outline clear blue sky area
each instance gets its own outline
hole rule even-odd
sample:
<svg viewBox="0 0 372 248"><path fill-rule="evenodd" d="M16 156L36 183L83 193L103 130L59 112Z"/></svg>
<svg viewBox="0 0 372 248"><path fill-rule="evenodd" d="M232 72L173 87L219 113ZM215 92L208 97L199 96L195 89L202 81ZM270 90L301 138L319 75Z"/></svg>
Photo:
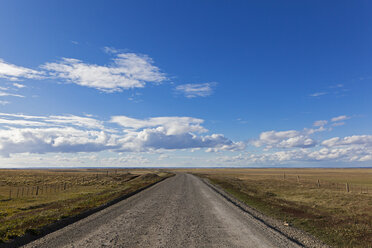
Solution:
<svg viewBox="0 0 372 248"><path fill-rule="evenodd" d="M50 166L305 166L372 166L372 109L372 1L45 1L10 1L0 3L0 162L3 167Z"/></svg>

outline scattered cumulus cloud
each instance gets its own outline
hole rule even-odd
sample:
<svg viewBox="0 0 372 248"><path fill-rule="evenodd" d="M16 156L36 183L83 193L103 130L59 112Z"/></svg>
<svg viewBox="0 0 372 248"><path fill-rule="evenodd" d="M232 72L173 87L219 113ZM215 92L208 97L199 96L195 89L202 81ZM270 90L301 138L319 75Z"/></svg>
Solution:
<svg viewBox="0 0 372 248"><path fill-rule="evenodd" d="M344 87L344 84L336 84L328 87L324 90L313 93L308 96L313 97L319 97L325 95L331 95L339 97L344 96L347 91L350 91Z"/></svg>
<svg viewBox="0 0 372 248"><path fill-rule="evenodd" d="M333 147L328 147L320 146L316 148L300 148L288 149L277 151L268 151L240 154L237 156L223 156L217 157L213 160L218 164L227 165L225 164L236 165L276 165L293 163L314 162L342 162L347 163L372 161L372 148L370 145L366 146L362 145L345 145L347 146Z"/></svg>
<svg viewBox="0 0 372 248"><path fill-rule="evenodd" d="M297 149L263 153L264 154L252 154L246 157L247 163L260 164L281 164L291 162L305 162L303 161L311 162L328 161L349 162L363 162L372 160L372 149L369 148L367 149L359 147L345 147L341 148L319 148L318 150L304 149Z"/></svg>
<svg viewBox="0 0 372 248"><path fill-rule="evenodd" d="M23 98L24 96L23 95L10 93L11 92L0 91L0 97L8 96L17 97Z"/></svg>
<svg viewBox="0 0 372 248"><path fill-rule="evenodd" d="M103 51L108 54L114 54L119 53L121 52L117 49L112 47L107 47L107 46L103 48Z"/></svg>
<svg viewBox="0 0 372 248"><path fill-rule="evenodd" d="M316 145L316 141L308 137L307 133L294 130L287 131L268 131L260 133L259 139L252 142L257 148L263 146L267 149L276 148L290 148L299 147L303 148L312 147Z"/></svg>
<svg viewBox="0 0 372 248"><path fill-rule="evenodd" d="M114 116L111 118L111 122L116 123L125 128L130 129L136 130L146 128L159 128L165 131L169 135L179 134L187 132L192 132L203 133L209 131L200 125L204 122L204 120L190 117L158 117L146 119L138 119L132 118L125 116Z"/></svg>
<svg viewBox="0 0 372 248"><path fill-rule="evenodd" d="M82 86L96 89L108 93L121 91L136 88L142 88L149 84L159 84L168 80L168 76L157 67L152 58L147 55L136 53L104 46L103 51L111 56L110 64L98 64L90 63L74 58L62 58L53 62L46 62L39 66L37 70L12 64L0 59L0 78L4 78L11 81L18 81L30 79L52 79L57 82L59 81L71 83ZM211 95L217 83L212 82L207 83L191 84L183 84L179 85L175 88L176 92L183 94L186 98L205 97ZM25 85L17 82L12 85L19 89L26 87ZM71 41L74 45L79 44L75 41ZM135 100L132 96L130 100Z"/></svg>
<svg viewBox="0 0 372 248"><path fill-rule="evenodd" d="M311 135L315 133L330 130L325 127L330 122L326 120L320 120L314 122L313 126L318 127L317 129L306 128L301 131L294 130L282 131L270 131L262 132L258 139L250 141L255 146L264 148L261 152L257 151L251 154L246 154L230 161L232 163L259 164L281 164L305 161L309 162L313 161L352 162L363 162L372 160L372 135L356 135L344 137L335 137L321 141L313 139ZM344 122L339 122L351 118L343 115L331 119L331 126L335 126L344 125Z"/></svg>
<svg viewBox="0 0 372 248"><path fill-rule="evenodd" d="M348 136L343 138L337 137L336 137L322 141L322 145L328 147L351 146L349 145L360 145L366 147L372 147L372 135L355 135L351 136Z"/></svg>
<svg viewBox="0 0 372 248"><path fill-rule="evenodd" d="M334 117L330 120L333 122L343 121L351 118L345 115L341 115L341 116Z"/></svg>
<svg viewBox="0 0 372 248"><path fill-rule="evenodd" d="M216 150L229 150L242 149L244 145L241 143L237 143L232 141L220 134L215 134L203 136L197 135L209 131L202 126L204 120L190 117L158 117L146 119L137 119L124 116L113 116L110 121L123 127L127 134L119 140L123 144L121 150L124 151L131 151L129 150L141 151L151 149L181 149L204 148L212 148Z"/></svg>
<svg viewBox="0 0 372 248"><path fill-rule="evenodd" d="M5 62L4 60L0 59L0 78L4 78L9 80L14 81L25 79L39 79L43 77L43 72L20 66Z"/></svg>
<svg viewBox="0 0 372 248"><path fill-rule="evenodd" d="M324 126L329 122L326 120L317 120L319 121L315 121L313 124L313 126L319 127Z"/></svg>
<svg viewBox="0 0 372 248"><path fill-rule="evenodd" d="M133 53L118 53L112 60L112 64L108 65L103 65L89 64L77 59L69 58L64 58L58 62L46 63L40 67L47 71L49 76L66 80L67 81L79 85L93 88L107 92L119 92L125 89L136 88L142 88L148 83L161 83L167 79L164 73L161 72L159 68L153 65L153 60L146 55L141 55Z"/></svg>
<svg viewBox="0 0 372 248"><path fill-rule="evenodd" d="M318 120L313 123L314 128L305 128L301 131L296 130L278 131L266 131L261 133L258 139L251 141L251 145L252 144L257 147L264 147L265 149L280 148L288 149L291 148L309 148L314 147L319 143L311 137L309 137L315 133L320 132L333 129L329 128L327 129L328 120ZM351 118L345 115L331 118L332 126L339 126L345 124L339 121L345 120Z"/></svg>
<svg viewBox="0 0 372 248"><path fill-rule="evenodd" d="M213 87L217 84L214 82L210 82L210 83L190 84L185 84L179 85L175 88L177 92L178 92L184 95L185 97L190 98L201 97L205 97L210 96L213 92Z"/></svg>

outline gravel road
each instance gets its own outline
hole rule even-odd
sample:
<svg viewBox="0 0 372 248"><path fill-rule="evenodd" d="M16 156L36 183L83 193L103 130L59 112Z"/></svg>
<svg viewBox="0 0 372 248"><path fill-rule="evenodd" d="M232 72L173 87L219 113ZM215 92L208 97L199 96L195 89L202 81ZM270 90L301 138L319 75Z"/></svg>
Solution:
<svg viewBox="0 0 372 248"><path fill-rule="evenodd" d="M51 247L55 248L60 247L164 247L256 247L300 247L284 236L255 219L222 197L198 178L188 174L177 174L177 175L114 205L31 243L24 247Z"/></svg>

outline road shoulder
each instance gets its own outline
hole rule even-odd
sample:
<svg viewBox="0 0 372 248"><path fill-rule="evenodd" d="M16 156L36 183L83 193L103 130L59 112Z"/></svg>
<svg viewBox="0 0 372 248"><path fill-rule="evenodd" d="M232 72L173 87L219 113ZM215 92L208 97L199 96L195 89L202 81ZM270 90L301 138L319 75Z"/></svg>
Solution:
<svg viewBox="0 0 372 248"><path fill-rule="evenodd" d="M247 205L227 192L217 185L212 184L209 180L204 178L200 178L201 182L202 181L213 190L240 209L250 215L254 218L263 223L270 228L271 228L280 233L292 241L304 247L317 248L328 248L329 246L325 244L311 235L301 230L291 226L287 225L283 222L263 214L259 211Z"/></svg>

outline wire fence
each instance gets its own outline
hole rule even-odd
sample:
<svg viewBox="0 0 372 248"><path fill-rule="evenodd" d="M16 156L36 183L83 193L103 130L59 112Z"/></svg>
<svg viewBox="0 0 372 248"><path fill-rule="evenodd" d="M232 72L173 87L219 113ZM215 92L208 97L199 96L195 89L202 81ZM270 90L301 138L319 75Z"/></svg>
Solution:
<svg viewBox="0 0 372 248"><path fill-rule="evenodd" d="M325 189L332 190L340 192L354 193L365 194L372 194L372 185L364 184L360 184L348 182L339 182L327 180L320 178L310 178L302 177L298 175L288 175L284 174L281 179L285 185L286 182L293 184L303 187Z"/></svg>
<svg viewBox="0 0 372 248"><path fill-rule="evenodd" d="M139 175L131 175L130 173L122 174L115 171L109 173L109 171L105 172L96 173L88 175L62 176L58 177L58 182L52 183L48 182L48 180L54 180L47 177L43 180L32 182L25 183L25 185L18 185L22 183L9 183L9 181L6 185L0 186L0 200L8 200L21 198L28 197L38 197L57 194L73 190L78 188L85 187L90 187L95 185L104 184L109 184L113 178L118 177L121 182L125 182L133 179ZM13 184L15 185L8 185Z"/></svg>

